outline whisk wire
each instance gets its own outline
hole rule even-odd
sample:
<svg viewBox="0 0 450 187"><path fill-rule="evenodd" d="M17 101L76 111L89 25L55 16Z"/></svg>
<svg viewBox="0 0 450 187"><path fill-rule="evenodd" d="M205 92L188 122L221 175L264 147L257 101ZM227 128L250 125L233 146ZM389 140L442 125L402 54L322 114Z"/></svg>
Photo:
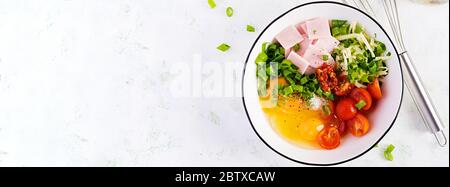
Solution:
<svg viewBox="0 0 450 187"><path fill-rule="evenodd" d="M402 52L406 51L405 50L405 45L404 45L402 33L401 28L399 17L397 4L396 0L382 0L383 7L387 16L389 25L390 25L393 34L396 41L397 45L401 51Z"/></svg>

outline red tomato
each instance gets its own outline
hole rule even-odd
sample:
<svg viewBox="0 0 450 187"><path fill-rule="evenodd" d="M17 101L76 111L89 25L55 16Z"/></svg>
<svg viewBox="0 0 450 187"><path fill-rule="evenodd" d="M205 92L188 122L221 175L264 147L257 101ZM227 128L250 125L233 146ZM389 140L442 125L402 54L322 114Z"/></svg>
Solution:
<svg viewBox="0 0 450 187"><path fill-rule="evenodd" d="M332 119L334 115L335 111L335 109L333 101L328 101L322 105L321 115L322 119L325 119L323 120L328 121Z"/></svg>
<svg viewBox="0 0 450 187"><path fill-rule="evenodd" d="M345 134L346 126L345 122L341 120L337 117L334 114L331 119L326 122L328 123L326 123L329 127L333 127L337 128L340 134L340 135L344 135Z"/></svg>
<svg viewBox="0 0 450 187"><path fill-rule="evenodd" d="M344 120L349 120L353 118L354 118L357 113L357 109L355 106L355 102L353 99L349 98L345 98L338 102L338 103L336 107L336 114L339 119Z"/></svg>
<svg viewBox="0 0 450 187"><path fill-rule="evenodd" d="M356 88L351 92L350 97L354 99L356 103L360 102L362 100L367 104L362 108L361 109L365 111L369 110L371 108L372 104L372 98L369 92L366 90L362 88Z"/></svg>
<svg viewBox="0 0 450 187"><path fill-rule="evenodd" d="M359 137L363 136L368 133L368 132L370 128L369 120L362 114L358 113L353 119L347 121L346 123L349 130L354 136Z"/></svg>
<svg viewBox="0 0 450 187"><path fill-rule="evenodd" d="M334 127L326 127L320 132L319 133L317 137L317 140L319 144L322 148L330 150L333 149L337 148L340 144L340 135L338 129Z"/></svg>
<svg viewBox="0 0 450 187"><path fill-rule="evenodd" d="M376 78L372 84L368 85L368 90L373 98L377 100L381 99L382 97L382 93L379 82L378 78Z"/></svg>

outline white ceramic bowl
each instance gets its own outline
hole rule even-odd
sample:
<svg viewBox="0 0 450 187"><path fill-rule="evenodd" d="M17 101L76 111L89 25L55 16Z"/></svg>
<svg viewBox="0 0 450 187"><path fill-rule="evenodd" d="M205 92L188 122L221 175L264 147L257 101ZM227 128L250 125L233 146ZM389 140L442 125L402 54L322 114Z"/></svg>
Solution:
<svg viewBox="0 0 450 187"><path fill-rule="evenodd" d="M371 123L371 129L369 133L363 137L358 138L348 135L345 137L338 148L334 150L319 150L305 149L289 143L273 130L259 104L257 91L256 68L254 61L261 49L261 45L265 42L271 41L277 33L287 26L315 17L324 17L330 19L340 19L359 22L372 34L376 33L378 40L385 43L388 51L394 54L398 54L391 40L383 28L372 18L366 14L352 7L340 3L330 2L314 2L301 5L294 8L283 14L270 23L262 32L253 45L245 63L242 84L243 103L249 120L255 132L266 145L279 154L295 162L311 165L331 165L340 164L355 159L369 151L372 148L383 138L390 129L394 123L398 114L401 105L403 92L403 80L400 62L398 55L393 55L393 58L386 63L390 70L382 87L383 94L383 98L377 105L376 109L368 116Z"/></svg>

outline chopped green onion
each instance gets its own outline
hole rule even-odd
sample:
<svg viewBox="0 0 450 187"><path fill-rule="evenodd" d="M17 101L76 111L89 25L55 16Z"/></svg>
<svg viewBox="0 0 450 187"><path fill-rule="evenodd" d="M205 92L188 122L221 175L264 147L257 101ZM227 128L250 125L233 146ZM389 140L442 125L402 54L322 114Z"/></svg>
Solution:
<svg viewBox="0 0 450 187"><path fill-rule="evenodd" d="M319 87L316 91L316 94L321 97L323 96L323 90L320 88Z"/></svg>
<svg viewBox="0 0 450 187"><path fill-rule="evenodd" d="M226 13L228 17L232 17L234 12L233 8L232 7L228 7L226 10Z"/></svg>
<svg viewBox="0 0 450 187"><path fill-rule="evenodd" d="M230 48L231 47L227 44L223 43L217 47L217 49L223 52L225 52L229 50Z"/></svg>
<svg viewBox="0 0 450 187"><path fill-rule="evenodd" d="M366 106L367 104L364 100L360 100L359 102L355 104L355 107L359 109L360 110Z"/></svg>
<svg viewBox="0 0 450 187"><path fill-rule="evenodd" d="M384 152L384 156L387 160L392 161L393 161L394 157L393 157L392 153L395 148L395 146L391 144L386 148L386 150Z"/></svg>
<svg viewBox="0 0 450 187"><path fill-rule="evenodd" d="M345 20L332 20L331 22L331 26L334 27L339 27L347 23L347 21Z"/></svg>
<svg viewBox="0 0 450 187"><path fill-rule="evenodd" d="M260 52L257 57L255 61L256 63L263 62L267 62L268 57L266 53L264 52Z"/></svg>
<svg viewBox="0 0 450 187"><path fill-rule="evenodd" d="M208 0L208 3L211 9L214 9L216 6L216 4L214 0Z"/></svg>
<svg viewBox="0 0 450 187"><path fill-rule="evenodd" d="M394 159L392 153L389 153L385 152L384 155L385 158L390 161L394 161L392 160Z"/></svg>
<svg viewBox="0 0 450 187"><path fill-rule="evenodd" d="M391 144L387 147L386 152L393 152L393 151L395 148L395 146Z"/></svg>
<svg viewBox="0 0 450 187"><path fill-rule="evenodd" d="M327 114L327 116L331 114L331 110L329 106L330 105L323 105L322 107L322 111L323 111L326 116Z"/></svg>
<svg viewBox="0 0 450 187"><path fill-rule="evenodd" d="M329 60L329 56L327 55L323 55L322 58L323 61L328 61Z"/></svg>
<svg viewBox="0 0 450 187"><path fill-rule="evenodd" d="M285 95L289 95L293 93L293 89L292 86L287 86L289 87L285 87L284 90L283 89Z"/></svg>
<svg viewBox="0 0 450 187"><path fill-rule="evenodd" d="M330 92L324 92L323 95L329 100L334 100L334 95Z"/></svg>
<svg viewBox="0 0 450 187"><path fill-rule="evenodd" d="M293 50L296 52L300 50L301 49L301 45L299 43L293 46Z"/></svg>
<svg viewBox="0 0 450 187"><path fill-rule="evenodd" d="M255 32L255 28L251 25L247 25L246 29L247 29L248 32Z"/></svg>
<svg viewBox="0 0 450 187"><path fill-rule="evenodd" d="M304 76L306 77L304 77L300 80L300 84L303 85L307 83L308 81L308 77Z"/></svg>

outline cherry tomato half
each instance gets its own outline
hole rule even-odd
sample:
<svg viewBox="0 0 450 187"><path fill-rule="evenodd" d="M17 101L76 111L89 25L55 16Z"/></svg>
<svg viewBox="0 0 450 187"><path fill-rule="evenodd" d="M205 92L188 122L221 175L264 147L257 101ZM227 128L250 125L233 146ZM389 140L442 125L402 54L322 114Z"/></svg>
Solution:
<svg viewBox="0 0 450 187"><path fill-rule="evenodd" d="M369 120L362 114L358 113L353 119L346 121L347 128L348 128L351 133L352 134L357 137L359 137L363 136L368 133L368 132L370 128Z"/></svg>
<svg viewBox="0 0 450 187"><path fill-rule="evenodd" d="M354 118L357 113L357 109L355 106L355 102L353 99L349 98L345 98L338 102L338 103L336 107L336 114L339 119L344 120L349 120L353 118Z"/></svg>
<svg viewBox="0 0 450 187"><path fill-rule="evenodd" d="M368 85L368 88L367 88L369 92L374 99L378 100L382 98L382 93L379 82L378 78L376 78L372 84Z"/></svg>
<svg viewBox="0 0 450 187"><path fill-rule="evenodd" d="M354 99L356 103L360 102L362 100L364 101L366 105L362 108L361 109L365 111L369 110L371 108L372 104L372 98L369 92L366 90L362 88L355 88L357 89L352 89L354 90L350 93L350 97Z"/></svg>
<svg viewBox="0 0 450 187"><path fill-rule="evenodd" d="M335 111L335 109L333 101L325 101L327 102L323 103L321 113L321 118L325 120L326 121L328 121L332 119L334 115Z"/></svg>
<svg viewBox="0 0 450 187"><path fill-rule="evenodd" d="M341 136L345 134L346 129L346 125L344 121L340 120L339 118L334 115L333 115L331 119L326 122L326 123L329 127L333 127L337 128Z"/></svg>
<svg viewBox="0 0 450 187"><path fill-rule="evenodd" d="M337 148L340 144L340 136L339 131L337 128L333 127L327 127L321 130L317 136L317 140L319 144L322 148L330 150L333 149Z"/></svg>

